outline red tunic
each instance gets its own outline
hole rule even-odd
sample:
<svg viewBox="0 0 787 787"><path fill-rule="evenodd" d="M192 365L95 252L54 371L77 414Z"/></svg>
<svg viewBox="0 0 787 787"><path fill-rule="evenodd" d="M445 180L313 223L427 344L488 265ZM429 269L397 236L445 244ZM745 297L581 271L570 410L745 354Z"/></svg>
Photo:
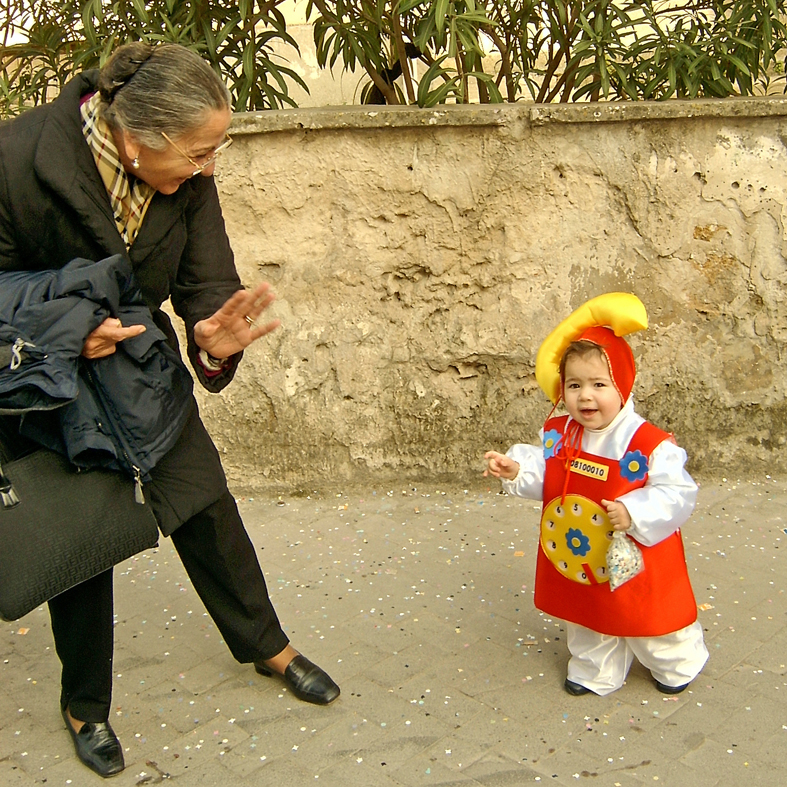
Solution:
<svg viewBox="0 0 787 787"><path fill-rule="evenodd" d="M546 459L541 530L535 581L535 606L545 613L605 634L627 637L659 636L682 629L697 619L697 609L688 574L680 530L652 547L638 545L643 555L645 570L611 592L606 565L606 549L612 539L612 528L600 500L612 500L634 489L644 486L647 479L647 463L654 449L671 436L646 422L639 427L620 461L580 452L574 460L563 500L566 469L564 459L553 455ZM562 434L568 419L563 416L548 420L543 431L556 430Z"/></svg>

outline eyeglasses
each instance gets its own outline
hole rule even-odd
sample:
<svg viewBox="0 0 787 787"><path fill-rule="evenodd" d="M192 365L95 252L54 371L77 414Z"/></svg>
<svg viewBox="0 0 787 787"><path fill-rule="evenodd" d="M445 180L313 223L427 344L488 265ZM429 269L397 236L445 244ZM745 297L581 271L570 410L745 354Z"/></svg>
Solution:
<svg viewBox="0 0 787 787"><path fill-rule="evenodd" d="M233 141L229 134L225 134L225 140L211 153L204 157L204 161L200 163L191 157L170 138L165 132L160 132L168 143L172 145L175 150L188 160L191 165L195 167L192 177L202 173L207 168L216 162L217 158L232 145Z"/></svg>

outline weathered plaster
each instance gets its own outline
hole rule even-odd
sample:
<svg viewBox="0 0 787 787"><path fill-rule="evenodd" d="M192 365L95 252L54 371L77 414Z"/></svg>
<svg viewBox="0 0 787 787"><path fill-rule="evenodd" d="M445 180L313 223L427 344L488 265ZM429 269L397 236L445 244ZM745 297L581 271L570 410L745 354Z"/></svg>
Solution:
<svg viewBox="0 0 787 787"><path fill-rule="evenodd" d="M483 450L533 440L549 408L532 375L535 353L550 328L588 298L611 289L633 291L646 303L652 326L630 339L640 366L635 392L640 412L674 433L690 453L692 471L735 473L761 468L786 471L787 409L784 404L787 328L787 194L787 98L714 101L541 106L527 105L452 107L428 110L407 107L288 110L235 116L232 132L237 142L222 159L218 179L227 226L245 284L268 280L279 296L271 311L284 326L249 349L235 382L219 396L200 395L201 405L236 490L312 488L350 482L478 478Z"/></svg>

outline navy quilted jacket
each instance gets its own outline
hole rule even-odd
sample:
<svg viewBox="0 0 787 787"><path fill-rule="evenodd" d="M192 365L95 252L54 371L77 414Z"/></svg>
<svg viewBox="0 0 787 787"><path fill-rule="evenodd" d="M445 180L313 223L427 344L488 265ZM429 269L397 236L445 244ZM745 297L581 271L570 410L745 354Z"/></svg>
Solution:
<svg viewBox="0 0 787 787"><path fill-rule="evenodd" d="M124 255L115 255L97 262L77 258L58 270L0 273L0 414L22 414L21 433L44 446L66 455L75 466L86 468L98 466L127 472L140 481L147 481L152 467L175 443L190 412L192 379L176 352L167 343L164 333L157 328L134 282L130 263ZM124 325L145 324L146 332L118 344L116 353L93 361L80 356L86 338L106 317L118 317Z"/></svg>

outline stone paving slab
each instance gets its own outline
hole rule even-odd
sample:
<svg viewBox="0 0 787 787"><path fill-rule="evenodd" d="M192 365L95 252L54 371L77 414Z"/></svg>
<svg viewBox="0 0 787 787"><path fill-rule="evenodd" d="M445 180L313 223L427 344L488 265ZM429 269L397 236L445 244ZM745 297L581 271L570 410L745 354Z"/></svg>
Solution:
<svg viewBox="0 0 787 787"><path fill-rule="evenodd" d="M698 508L684 531L687 558L711 657L705 671L683 695L660 696L646 670L636 663L623 689L607 697L569 697L561 688L567 660L564 625L537 612L532 603L538 505L501 495L495 485L479 484L466 489L410 486L238 500L265 572L270 592L294 646L328 670L342 686L342 698L326 709L298 702L277 678L265 678L233 660L188 580L169 540L116 568L115 689L111 721L124 746L127 769L111 781L119 787L169 782L185 787L304 787L376 787L558 785L713 787L781 784L787 752L787 563L787 479L765 477L740 481L716 480L701 484ZM59 663L54 653L45 606L16 622L0 624L0 786L104 784L78 762L57 710Z"/></svg>

